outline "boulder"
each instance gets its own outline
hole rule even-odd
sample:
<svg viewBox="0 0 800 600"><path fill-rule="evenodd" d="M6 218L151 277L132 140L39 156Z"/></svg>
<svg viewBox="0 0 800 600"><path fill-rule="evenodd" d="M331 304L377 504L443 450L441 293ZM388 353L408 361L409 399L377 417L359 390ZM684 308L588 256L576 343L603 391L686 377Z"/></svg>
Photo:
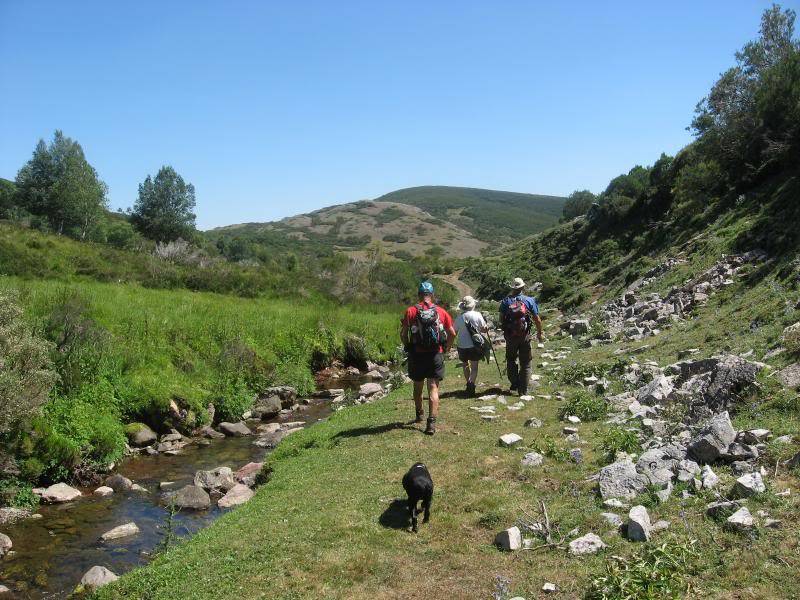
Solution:
<svg viewBox="0 0 800 600"><path fill-rule="evenodd" d="M225 422L219 423L219 428L226 436L233 437L242 437L252 435L251 431L244 422L231 423Z"/></svg>
<svg viewBox="0 0 800 600"><path fill-rule="evenodd" d="M706 514L713 519L718 519L725 518L737 510L741 507L741 501L718 501L710 503L706 507Z"/></svg>
<svg viewBox="0 0 800 600"><path fill-rule="evenodd" d="M263 462L250 462L235 472L234 477L236 481L249 487L253 487L255 485L256 479L263 466Z"/></svg>
<svg viewBox="0 0 800 600"><path fill-rule="evenodd" d="M518 527L514 526L498 533L495 538L495 543L501 550L510 551L519 550L522 546L522 538L521 533Z"/></svg>
<svg viewBox="0 0 800 600"><path fill-rule="evenodd" d="M152 429L145 424L141 423L130 423L125 428L125 433L131 446L142 447L150 445L157 441L157 435Z"/></svg>
<svg viewBox="0 0 800 600"><path fill-rule="evenodd" d="M569 321L568 326L568 330L570 335L581 335L588 334L590 330L590 324L589 320L585 319L574 319Z"/></svg>
<svg viewBox="0 0 800 600"><path fill-rule="evenodd" d="M636 541L649 541L651 532L651 524L649 515L645 507L641 505L637 505L630 509L628 517L629 518L626 531L626 535L629 540Z"/></svg>
<svg viewBox="0 0 800 600"><path fill-rule="evenodd" d="M12 540L6 535L0 532L0 558L4 557L12 548L13 546Z"/></svg>
<svg viewBox="0 0 800 600"><path fill-rule="evenodd" d="M500 445L507 447L510 447L515 445L522 441L522 437L515 433L509 433L500 436L499 441Z"/></svg>
<svg viewBox="0 0 800 600"><path fill-rule="evenodd" d="M74 500L82 495L80 491L71 487L64 483L57 483L45 489L41 496L43 501L49 503L62 503Z"/></svg>
<svg viewBox="0 0 800 600"><path fill-rule="evenodd" d="M784 386L795 389L800 388L800 363L795 363L783 369L776 374L777 378Z"/></svg>
<svg viewBox="0 0 800 600"><path fill-rule="evenodd" d="M13 524L19 521L32 517L31 510L27 509L12 507L0 508L0 525Z"/></svg>
<svg viewBox="0 0 800 600"><path fill-rule="evenodd" d="M728 446L728 450L720 457L727 462L746 461L751 461L757 459L759 455L758 449L754 446L735 442Z"/></svg>
<svg viewBox="0 0 800 600"><path fill-rule="evenodd" d="M105 567L101 566L93 566L90 570L85 573L81 579L80 583L87 592L91 592L118 579L118 576Z"/></svg>
<svg viewBox="0 0 800 600"><path fill-rule="evenodd" d="M708 464L713 462L726 452L731 443L736 439L736 432L732 425L727 411L713 416L698 436L688 446L688 455L700 464Z"/></svg>
<svg viewBox="0 0 800 600"><path fill-rule="evenodd" d="M131 480L119 474L115 474L105 479L104 485L111 488L116 493L129 491L134 483Z"/></svg>
<svg viewBox="0 0 800 600"><path fill-rule="evenodd" d="M207 509L211 506L211 501L210 497L203 488L192 485L187 485L179 490L173 495L171 495L171 502L178 508L185 509L202 510Z"/></svg>
<svg viewBox="0 0 800 600"><path fill-rule="evenodd" d="M542 465L544 457L537 452L530 452L525 454L521 461L522 467L537 467Z"/></svg>
<svg viewBox="0 0 800 600"><path fill-rule="evenodd" d="M634 497L645 490L649 482L647 476L637 472L636 467L631 461L625 460L613 463L602 468L599 475L599 487L602 498L619 498L630 499Z"/></svg>
<svg viewBox="0 0 800 600"><path fill-rule="evenodd" d="M617 528L621 526L623 522L622 518L616 513L606 512L599 514L607 523L613 527Z"/></svg>
<svg viewBox="0 0 800 600"><path fill-rule="evenodd" d="M739 509L726 519L726 526L731 529L744 532L753 528L755 524L754 518L746 506Z"/></svg>
<svg viewBox="0 0 800 600"><path fill-rule="evenodd" d="M756 377L763 367L763 365L751 362L734 355L724 355L718 361L716 367L712 370L710 379L705 389L704 398L706 405L713 411L727 410L731 406L741 397L741 393L755 382Z"/></svg>
<svg viewBox="0 0 800 600"><path fill-rule="evenodd" d="M257 399L251 412L253 417L261 419L267 419L272 418L278 415L282 409L282 403L279 397L275 396L268 396L266 397L260 397Z"/></svg>
<svg viewBox="0 0 800 600"><path fill-rule="evenodd" d="M209 491L214 490L218 490L227 491L234 487L236 484L232 470L228 467L219 467L212 470L198 470L195 474L194 481L194 485Z"/></svg>
<svg viewBox="0 0 800 600"><path fill-rule="evenodd" d="M218 431L207 425L207 426L202 427L195 432L195 435L202 438L215 439L221 439L226 437L224 433Z"/></svg>
<svg viewBox="0 0 800 600"><path fill-rule="evenodd" d="M569 544L569 553L572 555L580 555L593 554L607 547L600 537L593 533L589 533L573 540Z"/></svg>
<svg viewBox="0 0 800 600"><path fill-rule="evenodd" d="M383 392L383 388L380 384L373 382L369 382L361 385L359 389L359 395L367 397L373 396L382 392Z"/></svg>
<svg viewBox="0 0 800 600"><path fill-rule="evenodd" d="M94 490L93 494L97 496L104 497L114 494L113 488L106 486L100 486Z"/></svg>
<svg viewBox="0 0 800 600"><path fill-rule="evenodd" d="M730 497L736 499L743 498L747 498L756 494L766 492L766 487L759 472L754 472L743 475L737 479L730 493Z"/></svg>
<svg viewBox="0 0 800 600"><path fill-rule="evenodd" d="M235 484L218 502L218 506L222 508L228 508L242 504L248 501L253 497L254 493L250 488L242 484Z"/></svg>
<svg viewBox="0 0 800 600"><path fill-rule="evenodd" d="M101 535L101 539L104 541L109 541L138 534L140 530L134 522L130 522L116 527L108 531Z"/></svg>
<svg viewBox="0 0 800 600"><path fill-rule="evenodd" d="M701 480L703 489L713 489L719 482L719 478L713 471L709 465L705 465L701 472Z"/></svg>
<svg viewBox="0 0 800 600"><path fill-rule="evenodd" d="M640 404L648 406L665 402L674 391L674 387L671 381L666 376L658 376L652 381L637 392L637 399Z"/></svg>
<svg viewBox="0 0 800 600"><path fill-rule="evenodd" d="M743 431L739 433L736 440L742 443L752 445L766 442L771 435L771 431L768 429L761 428L759 429L755 429Z"/></svg>
<svg viewBox="0 0 800 600"><path fill-rule="evenodd" d="M691 481L701 473L701 467L695 462L688 459L682 459L677 466L677 481L685 483Z"/></svg>

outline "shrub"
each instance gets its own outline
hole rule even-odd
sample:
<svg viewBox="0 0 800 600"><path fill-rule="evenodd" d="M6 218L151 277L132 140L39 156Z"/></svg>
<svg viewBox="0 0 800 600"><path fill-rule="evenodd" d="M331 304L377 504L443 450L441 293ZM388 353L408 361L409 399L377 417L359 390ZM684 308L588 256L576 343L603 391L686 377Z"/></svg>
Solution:
<svg viewBox="0 0 800 600"><path fill-rule="evenodd" d="M30 328L23 319L22 310L10 294L0 292L0 434L9 432L19 423L31 418L45 402L58 378L48 357L49 345L44 341L34 336Z"/></svg>
<svg viewBox="0 0 800 600"><path fill-rule="evenodd" d="M603 397L583 391L578 393L561 406L558 416L562 419L570 415L574 415L578 417L583 421L595 421L605 416L607 412L607 403Z"/></svg>
<svg viewBox="0 0 800 600"><path fill-rule="evenodd" d="M362 370L366 369L366 365L369 355L366 342L363 338L353 335L348 335L344 337L343 346L343 351L342 355L343 361L346 366L354 366Z"/></svg>
<svg viewBox="0 0 800 600"><path fill-rule="evenodd" d="M782 336L783 345L786 349L788 351L792 353L800 354L800 321L784 329Z"/></svg>
<svg viewBox="0 0 800 600"><path fill-rule="evenodd" d="M687 577L694 571L693 563L699 556L694 546L694 540L684 543L668 542L655 546L646 546L630 559L615 557L605 565L605 572L592 578L587 598L591 600L608 600L624 598L636 598L647 599L684 597L688 589Z"/></svg>
<svg viewBox="0 0 800 600"><path fill-rule="evenodd" d="M236 378L231 378L221 377L215 389L213 395L213 402L215 409L215 419L220 422L227 421L231 421L235 422L241 420L243 413L252 408L254 401L254 395L242 379Z"/></svg>
<svg viewBox="0 0 800 600"><path fill-rule="evenodd" d="M0 505L35 510L39 504L39 497L33 494L31 486L27 483L18 480L14 478L0 479Z"/></svg>
<svg viewBox="0 0 800 600"><path fill-rule="evenodd" d="M609 462L614 461L617 452L638 453L641 449L637 431L619 426L615 426L600 434L600 441L598 447L602 451Z"/></svg>
<svg viewBox="0 0 800 600"><path fill-rule="evenodd" d="M534 450L545 456L552 458L555 460L565 462L570 460L570 454L568 450L557 445L554 439L549 435L544 435L543 437L533 442L532 446Z"/></svg>

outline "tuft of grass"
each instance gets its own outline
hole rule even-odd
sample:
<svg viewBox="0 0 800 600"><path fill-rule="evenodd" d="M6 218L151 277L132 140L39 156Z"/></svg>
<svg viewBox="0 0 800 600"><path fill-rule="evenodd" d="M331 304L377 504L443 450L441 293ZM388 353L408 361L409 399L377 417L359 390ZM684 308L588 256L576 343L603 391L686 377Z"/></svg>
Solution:
<svg viewBox="0 0 800 600"><path fill-rule="evenodd" d="M589 600L616 600L625 599L654 600L668 598L682 598L689 591L688 578L695 570L694 564L698 557L695 540L684 542L667 542L657 545L646 546L631 558L614 557L606 563L603 573L592 578L589 591L585 597Z"/></svg>
<svg viewBox="0 0 800 600"><path fill-rule="evenodd" d="M637 431L632 429L616 425L603 432L598 432L599 442L597 446L608 462L612 462L618 452L637 453L641 452L641 447Z"/></svg>
<svg viewBox="0 0 800 600"><path fill-rule="evenodd" d="M584 391L579 391L562 406L559 411L559 418L563 419L568 416L572 415L577 416L583 421L596 421L604 417L607 413L608 408L606 400L601 396Z"/></svg>

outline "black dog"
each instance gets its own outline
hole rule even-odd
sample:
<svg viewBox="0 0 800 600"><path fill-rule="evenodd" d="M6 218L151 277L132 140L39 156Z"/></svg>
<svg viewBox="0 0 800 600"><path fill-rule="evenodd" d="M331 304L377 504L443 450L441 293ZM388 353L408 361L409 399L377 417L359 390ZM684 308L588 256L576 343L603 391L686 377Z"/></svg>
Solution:
<svg viewBox="0 0 800 600"><path fill-rule="evenodd" d="M430 508L433 492L433 483L429 472L426 466L421 463L416 463L411 468L403 477L402 484L408 496L408 505L411 516L412 531L417 533L418 529L417 516L419 512L417 506L420 500L422 501L422 508L424 511L423 523L428 523L430 516Z"/></svg>

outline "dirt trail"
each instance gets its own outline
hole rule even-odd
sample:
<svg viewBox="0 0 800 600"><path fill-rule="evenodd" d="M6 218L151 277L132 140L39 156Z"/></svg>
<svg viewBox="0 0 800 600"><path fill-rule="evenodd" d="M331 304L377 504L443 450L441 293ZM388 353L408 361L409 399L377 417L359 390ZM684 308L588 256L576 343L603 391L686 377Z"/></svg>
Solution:
<svg viewBox="0 0 800 600"><path fill-rule="evenodd" d="M473 295L473 289L466 283L461 280L460 277L464 269L459 269L451 274L445 275L439 275L438 277L457 289L461 298L467 295Z"/></svg>

